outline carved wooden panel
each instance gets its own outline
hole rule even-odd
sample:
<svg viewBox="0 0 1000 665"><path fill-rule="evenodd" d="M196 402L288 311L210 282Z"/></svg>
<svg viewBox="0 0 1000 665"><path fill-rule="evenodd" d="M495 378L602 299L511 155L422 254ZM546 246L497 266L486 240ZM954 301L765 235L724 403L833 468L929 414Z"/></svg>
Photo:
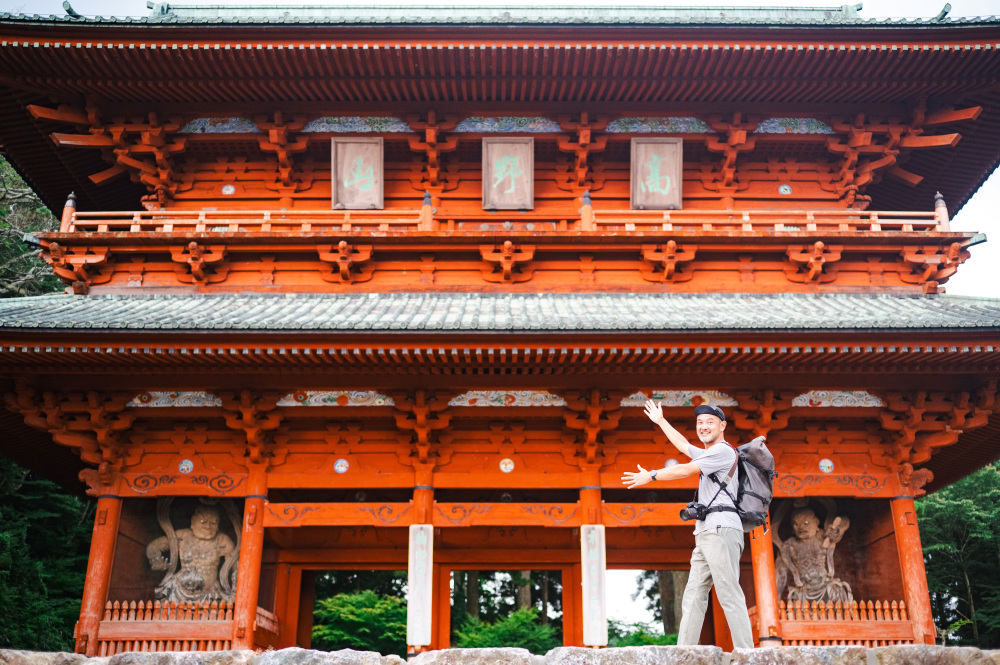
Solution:
<svg viewBox="0 0 1000 665"><path fill-rule="evenodd" d="M483 144L482 148L483 162L482 172L483 184L483 208L487 210L533 210L534 170L533 151L533 138L482 138Z"/></svg>
<svg viewBox="0 0 1000 665"><path fill-rule="evenodd" d="M384 178L383 173L383 138L332 138L332 176L331 187L333 208L355 210L383 209Z"/></svg>
<svg viewBox="0 0 1000 665"><path fill-rule="evenodd" d="M631 138L631 164L630 173L631 189L630 206L633 209L677 210L682 208L682 138Z"/></svg>

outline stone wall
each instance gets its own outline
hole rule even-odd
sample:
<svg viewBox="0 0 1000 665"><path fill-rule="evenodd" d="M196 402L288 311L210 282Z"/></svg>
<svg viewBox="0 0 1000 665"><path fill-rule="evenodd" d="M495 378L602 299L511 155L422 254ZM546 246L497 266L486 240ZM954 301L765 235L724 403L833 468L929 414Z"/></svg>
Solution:
<svg viewBox="0 0 1000 665"><path fill-rule="evenodd" d="M807 647L782 647L735 651L729 654L714 646L680 647L669 645L602 649L571 647L556 648L543 657L518 648L472 649L454 649L422 653L409 660L410 665L1000 665L1000 651L982 651L971 647L897 646L869 649L853 646ZM404 665L405 661L397 656L349 650L325 652L291 648L274 651L249 651L130 653L101 658L90 658L77 654L0 650L0 665Z"/></svg>

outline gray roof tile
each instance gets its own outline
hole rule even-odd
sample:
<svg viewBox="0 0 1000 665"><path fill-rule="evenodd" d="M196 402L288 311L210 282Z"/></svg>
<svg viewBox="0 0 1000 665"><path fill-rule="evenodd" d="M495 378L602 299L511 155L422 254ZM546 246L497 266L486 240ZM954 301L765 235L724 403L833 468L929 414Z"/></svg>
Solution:
<svg viewBox="0 0 1000 665"><path fill-rule="evenodd" d="M834 294L425 294L267 294L104 296L59 295L0 300L0 330L142 330L215 331L223 330L380 331L587 331L620 330L665 331L716 330L857 330L890 329L935 330L961 328L1000 329L1000 299L941 296Z"/></svg>

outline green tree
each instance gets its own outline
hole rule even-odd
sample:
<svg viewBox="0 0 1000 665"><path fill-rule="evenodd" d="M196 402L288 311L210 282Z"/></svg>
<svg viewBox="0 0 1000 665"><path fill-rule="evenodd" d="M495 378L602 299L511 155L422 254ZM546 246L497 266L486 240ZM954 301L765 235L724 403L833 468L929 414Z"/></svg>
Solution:
<svg viewBox="0 0 1000 665"><path fill-rule="evenodd" d="M936 491L918 502L919 525L935 623L944 639L951 643L975 645L981 648L995 648L1000 646L1000 528L1000 465L994 463L941 490Z"/></svg>
<svg viewBox="0 0 1000 665"><path fill-rule="evenodd" d="M456 647L465 648L506 647L519 647L527 649L536 654L543 654L560 645L555 628L550 624L542 624L539 618L538 610L534 608L526 608L512 612L508 617L492 622L484 622L474 617L468 617L456 633L457 639Z"/></svg>
<svg viewBox="0 0 1000 665"><path fill-rule="evenodd" d="M399 597L381 596L370 590L354 593L345 593L322 599L316 603L312 633L312 647L321 650L353 649L363 651L376 651L384 655L395 654L406 657L406 602Z"/></svg>
<svg viewBox="0 0 1000 665"><path fill-rule="evenodd" d="M22 240L25 233L58 229L58 222L6 160L0 156L0 297L6 297L38 295L63 290L63 285L52 273L51 269L39 259L37 250L24 244Z"/></svg>
<svg viewBox="0 0 1000 665"><path fill-rule="evenodd" d="M673 633L665 635L651 624L642 622L630 623L609 620L608 624L609 632L609 647L619 647L653 645L677 645L677 634Z"/></svg>
<svg viewBox="0 0 1000 665"><path fill-rule="evenodd" d="M50 481L39 478L5 458L0 457L0 618L0 647L43 650L73 650L72 630L79 613L93 520L92 504L67 493Z"/></svg>

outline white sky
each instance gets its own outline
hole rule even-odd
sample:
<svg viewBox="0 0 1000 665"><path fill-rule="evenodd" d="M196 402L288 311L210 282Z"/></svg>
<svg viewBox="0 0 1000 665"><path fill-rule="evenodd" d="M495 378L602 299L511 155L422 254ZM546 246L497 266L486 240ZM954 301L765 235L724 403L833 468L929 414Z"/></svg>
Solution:
<svg viewBox="0 0 1000 665"><path fill-rule="evenodd" d="M947 294L1000 297L997 268L1000 264L1000 226L997 221L1000 204L1000 170L989 179L952 222L952 228L965 231L982 231L993 239L972 249L972 257L946 285ZM635 571L608 571L607 585L609 618L626 621L652 621L651 614L645 610L643 598L632 602L630 595L635 592ZM930 18L935 16L945 4L943 0L865 0L861 15L866 18L890 17L894 18L915 17ZM836 0L821 2L805 0L721 0L712 3L682 2L667 0L632 0L625 2L599 0L598 4L633 6L691 6L712 4L722 6L787 6L820 7L840 6ZM113 16L144 16L148 14L144 0L70 0L73 7L79 14ZM0 12L64 15L60 0L0 0ZM1000 3L996 0L951 0L950 17L970 17L1000 14ZM306 0L284 3L279 0L201 0L201 2L181 2L173 4L214 4L240 6L294 4L333 4ZM419 0L420 5L462 6L479 5L538 6L538 0L506 0L502 2L471 2L467 0L447 0L443 2ZM352 2L335 4L400 5L412 4L401 0L372 0L366 3ZM577 5L580 0L547 0L546 6ZM927 202L928 210L933 202Z"/></svg>

